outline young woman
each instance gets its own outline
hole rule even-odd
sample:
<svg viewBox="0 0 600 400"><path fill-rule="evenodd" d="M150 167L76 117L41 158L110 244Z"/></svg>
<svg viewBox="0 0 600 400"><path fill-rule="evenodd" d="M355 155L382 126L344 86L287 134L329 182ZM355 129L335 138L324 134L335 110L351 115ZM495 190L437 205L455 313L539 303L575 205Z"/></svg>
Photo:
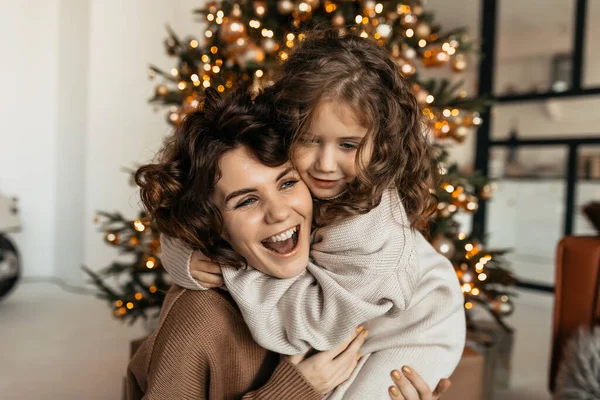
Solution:
<svg viewBox="0 0 600 400"><path fill-rule="evenodd" d="M312 216L312 202L309 192L287 160L278 136L269 125L269 113L260 96L252 103L249 95L238 93L222 102L214 91L208 91L203 111L189 116L160 152L158 162L141 167L136 175L144 205L164 232L197 245L212 259L242 268L250 262L263 274L282 279L302 273L308 262ZM367 332L360 326L339 347L309 357L297 356L284 359L262 348L252 340L249 330L231 297L224 291L193 291L175 287L167 295L158 328L134 356L128 370L128 399L226 399L235 398L258 399L318 399L348 378L358 363L358 353ZM296 227L294 249L282 257L264 244L265 240L290 227ZM262 202L259 209L239 211L240 198L250 193ZM413 381L419 386L419 377L414 373ZM242 228L239 223L242 216L245 224Z"/></svg>

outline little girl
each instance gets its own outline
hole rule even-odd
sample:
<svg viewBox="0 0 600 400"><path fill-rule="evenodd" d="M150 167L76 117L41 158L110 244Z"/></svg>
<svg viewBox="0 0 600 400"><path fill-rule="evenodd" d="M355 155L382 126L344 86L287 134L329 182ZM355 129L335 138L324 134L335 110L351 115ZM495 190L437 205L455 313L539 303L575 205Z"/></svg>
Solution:
<svg viewBox="0 0 600 400"><path fill-rule="evenodd" d="M290 147L291 159L315 199L315 214L311 262L306 272L290 279L274 279L252 269L237 269L221 265L225 284L238 305L256 341L265 348L283 354L299 354L313 349L326 350L339 345L358 324L366 321L370 336L363 348L363 355L353 376L331 393L331 399L383 399L388 395L380 390L388 381L387 372L401 365L410 365L420 372L431 387L453 371L462 353L465 336L463 297L454 271L448 260L436 253L418 231L424 228L435 201L430 192L436 175L432 149L422 131L419 110L408 81L400 75L396 66L382 48L372 41L331 30L311 33L290 56L275 87L279 130ZM204 289L190 274L190 260L198 255L177 240L162 237L162 261L178 285L192 289ZM290 235L283 233L270 239L269 252L285 247ZM215 265L195 263L202 271L214 271ZM394 387L389 390L395 396L398 389Z"/></svg>

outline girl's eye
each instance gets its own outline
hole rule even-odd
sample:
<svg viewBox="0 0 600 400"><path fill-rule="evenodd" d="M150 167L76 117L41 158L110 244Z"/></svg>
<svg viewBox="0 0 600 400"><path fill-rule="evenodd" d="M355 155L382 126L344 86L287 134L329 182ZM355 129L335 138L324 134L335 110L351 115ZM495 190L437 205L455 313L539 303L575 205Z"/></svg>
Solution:
<svg viewBox="0 0 600 400"><path fill-rule="evenodd" d="M353 143L341 143L340 146L345 150L354 150L358 148L358 145L357 145Z"/></svg>
<svg viewBox="0 0 600 400"><path fill-rule="evenodd" d="M284 182L281 186L282 189L287 189L292 187L299 181L297 180L291 180Z"/></svg>
<svg viewBox="0 0 600 400"><path fill-rule="evenodd" d="M253 204L257 200L253 198L249 198L236 205L235 208L236 209L247 207Z"/></svg>

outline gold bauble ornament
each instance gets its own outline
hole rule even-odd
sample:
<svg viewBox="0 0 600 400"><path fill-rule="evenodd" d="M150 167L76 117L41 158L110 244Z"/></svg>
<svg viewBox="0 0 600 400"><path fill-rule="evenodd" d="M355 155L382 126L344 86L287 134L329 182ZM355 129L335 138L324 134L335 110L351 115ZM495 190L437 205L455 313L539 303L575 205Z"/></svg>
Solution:
<svg viewBox="0 0 600 400"><path fill-rule="evenodd" d="M436 121L432 123L432 131L435 136L440 139L446 139L448 136L450 132L451 128L449 122L445 120L442 118L438 117Z"/></svg>
<svg viewBox="0 0 600 400"><path fill-rule="evenodd" d="M374 10L376 6L376 2L373 0L365 0L363 1L362 2L362 6L363 10L368 11Z"/></svg>
<svg viewBox="0 0 600 400"><path fill-rule="evenodd" d="M283 15L287 15L291 14L294 9L294 5L292 1L288 0L279 0L277 3L277 8L279 13Z"/></svg>
<svg viewBox="0 0 600 400"><path fill-rule="evenodd" d="M238 19L242 16L242 13L239 5L237 4L235 4L231 12L231 17Z"/></svg>
<svg viewBox="0 0 600 400"><path fill-rule="evenodd" d="M331 22L333 27L343 27L346 23L346 22L342 13L341 12L337 12L332 18Z"/></svg>
<svg viewBox="0 0 600 400"><path fill-rule="evenodd" d="M262 17L265 15L268 9L268 5L266 0L256 0L251 4L253 4L253 8L257 16Z"/></svg>
<svg viewBox="0 0 600 400"><path fill-rule="evenodd" d="M417 55L417 51L412 47L409 46L405 44L403 47L403 57L410 60L414 60L415 59Z"/></svg>
<svg viewBox="0 0 600 400"><path fill-rule="evenodd" d="M438 67L443 65L450 60L450 56L442 48L441 46L432 46L428 48L423 52L423 58L422 62L425 67Z"/></svg>
<svg viewBox="0 0 600 400"><path fill-rule="evenodd" d="M488 200L492 198L493 193L493 189L491 185L487 184L482 188L480 194L480 198L483 200Z"/></svg>
<svg viewBox="0 0 600 400"><path fill-rule="evenodd" d="M388 24L382 23L377 26L376 31L380 35L382 39L386 39L391 35L392 31L392 27Z"/></svg>
<svg viewBox="0 0 600 400"><path fill-rule="evenodd" d="M451 66L453 71L458 72L463 72L467 67L468 66L466 57L465 55L461 53L456 53L451 59Z"/></svg>
<svg viewBox="0 0 600 400"><path fill-rule="evenodd" d="M264 61L265 57L265 50L252 42L246 46L244 51L239 54L236 58L237 63L244 69L246 68L247 64L251 63L260 65Z"/></svg>
<svg viewBox="0 0 600 400"><path fill-rule="evenodd" d="M510 299L504 300L501 298L497 298L493 300L492 305L493 310L499 315L504 317L508 316L513 313L514 309L513 303Z"/></svg>
<svg viewBox="0 0 600 400"><path fill-rule="evenodd" d="M169 94L169 90L167 86L162 84L157 86L156 85L155 92L156 97L163 97Z"/></svg>
<svg viewBox="0 0 600 400"><path fill-rule="evenodd" d="M262 42L262 46L264 50L268 53L273 53L279 49L278 45L273 38L265 38Z"/></svg>
<svg viewBox="0 0 600 400"><path fill-rule="evenodd" d="M190 96L187 96L182 105L182 113L187 114L195 112L199 110L201 105L202 100L200 96L197 92L193 92Z"/></svg>
<svg viewBox="0 0 600 400"><path fill-rule="evenodd" d="M449 208L447 203L443 202L439 202L437 206L437 215L441 218L448 218L451 216L452 212Z"/></svg>
<svg viewBox="0 0 600 400"><path fill-rule="evenodd" d="M388 21L393 24L399 17L399 15L397 12L393 11L387 11L385 15L387 21Z"/></svg>
<svg viewBox="0 0 600 400"><path fill-rule="evenodd" d="M437 235L432 242L432 246L435 248L437 252L443 255L447 258L451 258L455 253L455 246L452 240L443 235Z"/></svg>
<svg viewBox="0 0 600 400"><path fill-rule="evenodd" d="M430 94L430 93L419 85L417 84L413 84L413 94L414 94L417 101L420 105L424 105L427 104L427 98Z"/></svg>
<svg viewBox="0 0 600 400"><path fill-rule="evenodd" d="M181 113L178 111L170 111L167 115L167 122L175 126L178 126L180 123L183 117Z"/></svg>
<svg viewBox="0 0 600 400"><path fill-rule="evenodd" d="M415 34L417 38L428 38L431 33L431 27L426 23L422 22L418 24L414 30Z"/></svg>
<svg viewBox="0 0 600 400"><path fill-rule="evenodd" d="M469 134L469 128L463 125L459 125L457 126L453 126L451 130L451 134L454 139L458 142L460 143L464 142L464 141Z"/></svg>
<svg viewBox="0 0 600 400"><path fill-rule="evenodd" d="M313 9L311 10L315 10L320 4L320 0L303 0Z"/></svg>
<svg viewBox="0 0 600 400"><path fill-rule="evenodd" d="M402 15L401 20L402 25L405 27L414 27L417 22L417 18L413 15L409 13L407 14Z"/></svg>
<svg viewBox="0 0 600 400"><path fill-rule="evenodd" d="M472 195L467 195L464 204L465 209L470 212L474 212L479 208L478 199L478 198Z"/></svg>
<svg viewBox="0 0 600 400"><path fill-rule="evenodd" d="M407 60L403 58L399 58L395 60L398 66L402 75L408 77L414 75L417 71L415 66L413 62L409 60Z"/></svg>
<svg viewBox="0 0 600 400"><path fill-rule="evenodd" d="M219 34L223 41L229 44L233 43L237 41L237 39L245 37L246 33L246 28L244 23L240 19L236 18L231 18L227 21L220 25Z"/></svg>
<svg viewBox="0 0 600 400"><path fill-rule="evenodd" d="M106 242L114 245L118 245L120 242L119 234L116 232L112 232L110 231L105 234L105 240Z"/></svg>
<svg viewBox="0 0 600 400"><path fill-rule="evenodd" d="M213 14L217 13L217 12L220 7L220 3L216 1L211 1L205 4L206 8L209 12Z"/></svg>
<svg viewBox="0 0 600 400"><path fill-rule="evenodd" d="M300 1L296 6L295 9L292 14L296 21L305 21L309 19L312 14L312 8L308 3L306 0L302 0L304 1Z"/></svg>

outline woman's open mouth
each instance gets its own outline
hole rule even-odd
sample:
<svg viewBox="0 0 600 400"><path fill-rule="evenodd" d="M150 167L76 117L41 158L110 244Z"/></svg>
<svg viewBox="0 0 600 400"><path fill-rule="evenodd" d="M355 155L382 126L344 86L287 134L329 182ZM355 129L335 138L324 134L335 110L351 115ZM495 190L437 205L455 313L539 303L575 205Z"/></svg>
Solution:
<svg viewBox="0 0 600 400"><path fill-rule="evenodd" d="M298 242L300 227L300 225L298 225L278 234L272 236L266 239L261 242L263 246L272 252L276 253L279 255L289 255L296 250Z"/></svg>

